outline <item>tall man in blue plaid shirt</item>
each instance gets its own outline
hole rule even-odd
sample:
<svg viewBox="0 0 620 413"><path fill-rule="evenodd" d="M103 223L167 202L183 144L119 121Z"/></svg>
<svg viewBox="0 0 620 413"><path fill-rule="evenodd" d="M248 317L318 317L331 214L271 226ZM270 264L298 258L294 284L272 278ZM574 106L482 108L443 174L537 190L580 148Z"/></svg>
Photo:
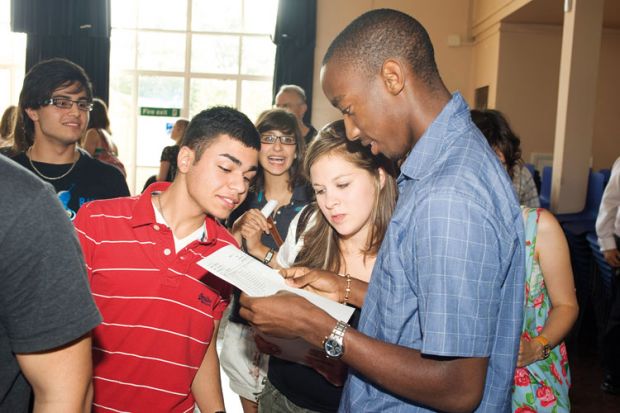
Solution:
<svg viewBox="0 0 620 413"><path fill-rule="evenodd" d="M260 330L277 335L298 336L315 345L327 344L326 355L339 356L351 367L340 408L342 412L406 412L449 411L505 412L510 410L510 394L522 324L524 284L524 239L520 209L507 175L470 117L468 107L459 93L449 94L437 71L432 45L425 29L412 17L393 10L373 10L356 19L336 37L323 59L322 84L326 96L343 114L349 140L359 139L375 152L402 161L397 206L378 256L365 298L359 281L345 294L351 303L363 305L359 329L347 328L300 297L283 293L265 298L242 297L242 315ZM345 277L333 277L320 270L303 277L319 290L331 282L342 298L347 286Z"/></svg>

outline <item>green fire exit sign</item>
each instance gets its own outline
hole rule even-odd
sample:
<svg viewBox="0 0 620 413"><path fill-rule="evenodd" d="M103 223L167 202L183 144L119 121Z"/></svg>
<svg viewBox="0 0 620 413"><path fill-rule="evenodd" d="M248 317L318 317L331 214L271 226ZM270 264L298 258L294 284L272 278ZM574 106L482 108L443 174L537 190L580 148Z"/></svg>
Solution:
<svg viewBox="0 0 620 413"><path fill-rule="evenodd" d="M143 116L171 117L180 117L180 109L176 108L164 108L144 107L140 107L140 115Z"/></svg>

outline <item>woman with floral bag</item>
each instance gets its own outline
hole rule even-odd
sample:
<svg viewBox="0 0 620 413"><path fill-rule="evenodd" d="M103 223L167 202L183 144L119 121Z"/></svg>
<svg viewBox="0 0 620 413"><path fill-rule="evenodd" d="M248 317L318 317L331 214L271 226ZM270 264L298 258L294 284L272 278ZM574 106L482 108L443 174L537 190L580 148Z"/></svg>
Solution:
<svg viewBox="0 0 620 413"><path fill-rule="evenodd" d="M562 341L572 327L577 317L578 309L568 247L563 231L552 213L543 209L522 206L526 240L526 270L524 319L512 396L512 410L516 413L547 412L557 413L570 411L569 389L571 381L565 344ZM493 110L481 111L472 110L472 118L506 169L521 161L520 140L511 129L506 119L501 112Z"/></svg>
<svg viewBox="0 0 620 413"><path fill-rule="evenodd" d="M569 391L571 380L566 349L563 339L570 330L577 317L578 309L567 243L559 223L548 210L523 207L526 241L526 270L524 322L512 396L512 407L514 412L522 413L531 412L570 412Z"/></svg>

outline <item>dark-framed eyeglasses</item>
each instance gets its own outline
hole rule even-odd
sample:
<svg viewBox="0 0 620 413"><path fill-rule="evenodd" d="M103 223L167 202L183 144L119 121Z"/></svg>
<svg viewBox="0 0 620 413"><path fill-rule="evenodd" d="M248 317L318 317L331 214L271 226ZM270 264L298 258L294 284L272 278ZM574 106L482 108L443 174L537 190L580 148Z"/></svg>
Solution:
<svg viewBox="0 0 620 413"><path fill-rule="evenodd" d="M261 143L270 144L275 144L278 139L282 145L296 145L296 141L295 136L287 135L278 136L276 135L272 135L264 134L266 135L261 135L260 138Z"/></svg>
<svg viewBox="0 0 620 413"><path fill-rule="evenodd" d="M50 97L52 98L43 101L42 104L43 106L52 105L62 109L71 109L74 103L77 104L78 109L85 112L90 112L93 108L93 103L87 100L72 100L66 97Z"/></svg>

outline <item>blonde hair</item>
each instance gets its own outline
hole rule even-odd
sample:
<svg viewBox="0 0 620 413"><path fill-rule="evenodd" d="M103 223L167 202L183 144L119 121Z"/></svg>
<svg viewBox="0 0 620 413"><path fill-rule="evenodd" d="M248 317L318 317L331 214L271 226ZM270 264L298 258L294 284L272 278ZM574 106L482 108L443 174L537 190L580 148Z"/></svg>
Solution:
<svg viewBox="0 0 620 413"><path fill-rule="evenodd" d="M346 137L344 122L340 120L326 125L312 142L307 151L304 163L304 171L309 181L311 166L321 158L328 155L341 157L355 166L368 172L374 179L376 187L374 205L369 219L372 224L368 236L366 246L362 251L364 258L376 255L382 242L393 212L396 203L397 191L394 175L394 167L391 161L381 155L374 156L368 148L364 146L358 141L349 141ZM340 272L343 259L339 246L339 236L320 211L316 202L307 206L307 210L300 219L302 227L313 212L316 217L316 223L304 233L304 245L297 256L295 265L329 270L335 272ZM380 169L385 170L385 183L381 189Z"/></svg>

